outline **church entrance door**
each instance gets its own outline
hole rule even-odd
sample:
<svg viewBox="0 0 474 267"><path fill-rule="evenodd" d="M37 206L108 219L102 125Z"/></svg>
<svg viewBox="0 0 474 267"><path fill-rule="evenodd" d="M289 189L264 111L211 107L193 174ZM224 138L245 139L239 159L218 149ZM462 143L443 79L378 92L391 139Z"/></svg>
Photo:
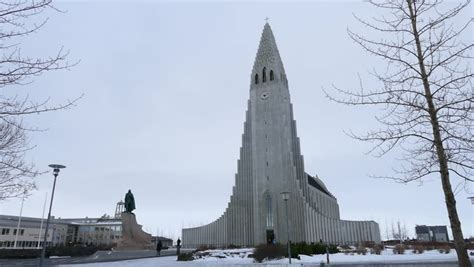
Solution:
<svg viewBox="0 0 474 267"><path fill-rule="evenodd" d="M270 230L266 230L266 234L267 244L273 244L275 240L274 230L272 229L268 229Z"/></svg>

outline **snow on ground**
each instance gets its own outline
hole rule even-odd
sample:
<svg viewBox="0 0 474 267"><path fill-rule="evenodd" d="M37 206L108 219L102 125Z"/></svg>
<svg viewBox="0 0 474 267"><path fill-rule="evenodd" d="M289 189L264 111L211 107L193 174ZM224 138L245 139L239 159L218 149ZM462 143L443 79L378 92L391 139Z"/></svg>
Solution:
<svg viewBox="0 0 474 267"><path fill-rule="evenodd" d="M157 266L164 267L177 267L200 266L215 266L250 265L255 264L252 258L248 258L248 255L251 254L253 249L249 248L243 249L211 250L200 252L202 257L193 261L183 262L177 262L175 256L159 257L113 262L84 264L64 265L59 266L80 267L153 267ZM404 255L396 255L390 250L383 250L381 255L377 255L368 253L365 255L354 255L339 253L330 255L330 259L331 263L355 263L388 262L392 263L397 262L430 262L456 260L456 254L453 249L449 254L441 254L436 250L426 251L421 254L413 254L411 250L407 250ZM292 259L292 263L298 266L309 264L318 264L322 262L326 262L326 255L316 255L310 256L304 255L300 255L301 260ZM261 265L278 265L287 263L289 259L280 259L265 262ZM474 259L473 255L470 259Z"/></svg>

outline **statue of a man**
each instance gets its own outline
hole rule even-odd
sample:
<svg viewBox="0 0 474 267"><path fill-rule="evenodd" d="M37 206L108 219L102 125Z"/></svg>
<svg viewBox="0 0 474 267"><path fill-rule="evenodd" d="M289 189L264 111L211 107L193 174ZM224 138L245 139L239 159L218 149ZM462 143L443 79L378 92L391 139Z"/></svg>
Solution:
<svg viewBox="0 0 474 267"><path fill-rule="evenodd" d="M135 202L134 197L131 191L132 190L128 190L128 191L125 196L125 212L130 213L135 209Z"/></svg>

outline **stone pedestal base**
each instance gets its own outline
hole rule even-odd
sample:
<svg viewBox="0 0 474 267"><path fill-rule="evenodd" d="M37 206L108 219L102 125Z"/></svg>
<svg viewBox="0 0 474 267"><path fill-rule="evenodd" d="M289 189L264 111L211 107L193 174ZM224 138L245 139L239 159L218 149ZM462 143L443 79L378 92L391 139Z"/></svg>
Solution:
<svg viewBox="0 0 474 267"><path fill-rule="evenodd" d="M117 249L122 250L150 249L153 249L154 247L152 243L152 236L142 230L142 226L137 223L135 215L136 214L123 212L121 215L122 223L122 239L117 245Z"/></svg>

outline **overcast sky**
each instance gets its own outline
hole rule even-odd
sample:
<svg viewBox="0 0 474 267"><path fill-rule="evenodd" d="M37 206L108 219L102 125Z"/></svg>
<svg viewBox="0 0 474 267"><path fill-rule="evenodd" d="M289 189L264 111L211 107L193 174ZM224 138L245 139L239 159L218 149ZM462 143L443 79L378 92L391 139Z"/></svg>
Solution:
<svg viewBox="0 0 474 267"><path fill-rule="evenodd" d="M347 37L346 28L366 32L353 18L352 12L367 18L378 12L362 2L262 3L160 3L149 1L131 4L126 2L63 1L55 4L67 13L48 12L49 22L40 32L23 41L23 55L52 55L62 46L70 50L69 62L81 61L69 71L60 71L37 77L31 85L6 90L30 94L33 99L51 98L56 104L84 94L83 98L74 109L29 117L28 124L49 130L31 134L31 143L38 147L27 156L45 171L49 163L59 163L68 166L59 174L52 214L57 217L98 217L105 213L113 215L116 205L130 188L135 195L137 220L147 231L177 238L183 226L196 226L216 220L224 211L230 198L235 176L247 101L249 97L250 75L264 23L268 16L288 77L291 97L307 173L319 175L338 200L342 219L354 220L374 220L380 223L383 239L387 225L400 220L413 236L415 224L450 225L438 176L429 177L421 183L399 184L392 181L369 178L369 174L390 175L397 154L378 159L366 154L370 146L349 138L343 130L359 132L378 126L373 120L379 110L341 106L326 99L321 88L335 86L357 89L359 72L366 87L381 86L366 73L373 68L383 68L383 62L367 55ZM46 192L51 193L53 176L49 173L36 178L38 189L25 202L23 216L41 217ZM457 190L457 205L465 236L474 236L473 221L474 208L466 198L473 192L471 188ZM0 204L0 214L19 215L21 200L7 200ZM461 14L463 20L473 15L472 7ZM452 179L454 187L461 180Z"/></svg>

